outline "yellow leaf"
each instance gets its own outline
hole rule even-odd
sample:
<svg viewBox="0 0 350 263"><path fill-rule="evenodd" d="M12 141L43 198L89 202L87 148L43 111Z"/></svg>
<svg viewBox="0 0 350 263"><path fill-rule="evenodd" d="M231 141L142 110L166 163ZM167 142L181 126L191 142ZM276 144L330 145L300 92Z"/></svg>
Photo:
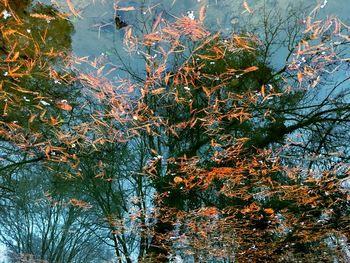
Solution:
<svg viewBox="0 0 350 263"><path fill-rule="evenodd" d="M127 7L117 8L114 10L119 11L131 11L135 10L135 7L131 6Z"/></svg>

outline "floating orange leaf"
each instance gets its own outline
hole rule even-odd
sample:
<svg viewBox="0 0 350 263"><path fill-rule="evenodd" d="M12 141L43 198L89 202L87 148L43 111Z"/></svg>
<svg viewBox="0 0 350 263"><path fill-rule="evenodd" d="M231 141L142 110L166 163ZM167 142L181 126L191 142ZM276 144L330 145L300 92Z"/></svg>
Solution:
<svg viewBox="0 0 350 263"><path fill-rule="evenodd" d="M151 93L156 95L164 93L165 89L166 88L157 88L159 89L152 90Z"/></svg>
<svg viewBox="0 0 350 263"><path fill-rule="evenodd" d="M45 14L33 13L31 14L30 15L30 16L35 18L42 19L50 21L50 20L54 20L55 18L51 16Z"/></svg>
<svg viewBox="0 0 350 263"><path fill-rule="evenodd" d="M76 10L71 0L66 0L68 6L70 10L74 16L82 18L80 15Z"/></svg>
<svg viewBox="0 0 350 263"><path fill-rule="evenodd" d="M256 66L252 66L247 68L243 71L246 73L251 72L258 70L258 67Z"/></svg>
<svg viewBox="0 0 350 263"><path fill-rule="evenodd" d="M303 73L299 72L297 74L297 78L300 84L302 81L304 76Z"/></svg>
<svg viewBox="0 0 350 263"><path fill-rule="evenodd" d="M271 208L267 208L263 210L268 214L273 214L274 212L275 211Z"/></svg>
<svg viewBox="0 0 350 263"><path fill-rule="evenodd" d="M215 216L219 214L219 212L217 208L215 207L206 207L199 210L199 212L200 216L209 217Z"/></svg>
<svg viewBox="0 0 350 263"><path fill-rule="evenodd" d="M72 110L72 106L65 101L66 100L61 100L63 101L56 102L56 106L61 109L66 111L70 111Z"/></svg>
<svg viewBox="0 0 350 263"><path fill-rule="evenodd" d="M262 97L265 97L265 85L263 84L261 88L261 93Z"/></svg>
<svg viewBox="0 0 350 263"><path fill-rule="evenodd" d="M196 41L203 38L208 36L209 34L202 26L201 22L192 19L188 17L183 17L179 19L178 19L175 24L175 28L184 35L186 35L190 37L193 41Z"/></svg>
<svg viewBox="0 0 350 263"><path fill-rule="evenodd" d="M182 183L183 181L183 179L181 177L177 176L173 179L176 184Z"/></svg>
<svg viewBox="0 0 350 263"><path fill-rule="evenodd" d="M200 6L199 15L199 21L202 22L204 21L205 17L206 9L206 5L204 4L202 4L201 8Z"/></svg>

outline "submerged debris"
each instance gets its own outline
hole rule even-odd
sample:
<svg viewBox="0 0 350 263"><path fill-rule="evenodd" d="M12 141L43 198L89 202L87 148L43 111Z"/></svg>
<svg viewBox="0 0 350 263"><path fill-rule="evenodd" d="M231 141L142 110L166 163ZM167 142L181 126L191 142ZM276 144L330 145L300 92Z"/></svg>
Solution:
<svg viewBox="0 0 350 263"><path fill-rule="evenodd" d="M127 26L128 24L122 20L121 16L120 15L116 15L115 17L115 21L116 29L118 30L122 28Z"/></svg>

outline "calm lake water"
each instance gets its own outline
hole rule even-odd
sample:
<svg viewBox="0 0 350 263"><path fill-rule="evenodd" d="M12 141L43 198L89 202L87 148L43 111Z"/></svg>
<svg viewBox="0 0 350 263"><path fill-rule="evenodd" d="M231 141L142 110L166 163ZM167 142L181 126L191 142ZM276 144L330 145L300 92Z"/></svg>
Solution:
<svg viewBox="0 0 350 263"><path fill-rule="evenodd" d="M345 23L350 22L350 6L347 0L312 1L270 0L248 1L249 5L253 13L250 14L244 7L241 1L219 0L178 0L174 1L170 0L160 1L162 2L143 0L145 1L119 1L119 7L135 7L135 10L118 12L129 26L138 28L142 27L143 23L150 25L155 21L161 12L165 19L173 20L176 17L187 16L191 12L198 18L200 8L204 2L207 8L206 13L205 26L212 32L221 31L224 35L246 29L251 29L258 30L263 27L262 20L263 15L272 11L278 13L281 18L287 17L291 10L297 14L301 19L309 13L312 8L319 2L324 6L321 10L320 17L337 16ZM125 32L125 28L116 30L114 20L115 12L113 8L115 1L104 0L102 1L97 0L93 1L73 1L77 10L81 10L81 14L82 18L71 18L74 25L75 31L72 37L72 52L78 56L88 56L92 58L105 54L111 62L118 62L114 53L116 51L127 61L131 60L130 55L126 53L123 44L123 37ZM283 57L278 53L283 52L283 47L273 56L272 61L278 65L283 63L283 61L279 61L279 57ZM65 3L60 3L60 1L54 1L61 4L61 10L69 12Z"/></svg>

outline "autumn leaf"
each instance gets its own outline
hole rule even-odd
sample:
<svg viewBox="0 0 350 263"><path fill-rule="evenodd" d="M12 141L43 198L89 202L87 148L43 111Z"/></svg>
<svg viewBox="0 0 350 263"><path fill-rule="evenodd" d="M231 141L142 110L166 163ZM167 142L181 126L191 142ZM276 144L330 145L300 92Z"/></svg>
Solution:
<svg viewBox="0 0 350 263"><path fill-rule="evenodd" d="M61 109L67 111L71 111L73 109L71 105L70 104L69 105L67 101L63 100L61 101L56 102L56 106Z"/></svg>
<svg viewBox="0 0 350 263"><path fill-rule="evenodd" d="M74 6L74 5L71 0L66 0L68 6L70 11L71 11L73 15L77 17L82 18L81 16L76 10Z"/></svg>
<svg viewBox="0 0 350 263"><path fill-rule="evenodd" d="M30 122L28 123L32 123L37 116L36 114L32 114L29 119L28 121Z"/></svg>
<svg viewBox="0 0 350 263"><path fill-rule="evenodd" d="M162 39L162 38L159 33L153 32L155 33L151 33L143 36L144 40L144 44L147 46L150 46L157 42L161 41Z"/></svg>
<svg viewBox="0 0 350 263"><path fill-rule="evenodd" d="M152 28L152 31L155 31L159 24L162 19L162 16L163 12L160 12L160 13L157 18Z"/></svg>
<svg viewBox="0 0 350 263"><path fill-rule="evenodd" d="M150 67L148 63L145 64L145 65L147 73L148 73L150 76L152 72Z"/></svg>
<svg viewBox="0 0 350 263"><path fill-rule="evenodd" d="M304 76L303 73L299 72L297 74L297 78L300 84L302 81Z"/></svg>
<svg viewBox="0 0 350 263"><path fill-rule="evenodd" d="M184 35L188 36L188 37L194 41L196 41L203 38L208 36L210 34L203 27L200 21L192 20L192 19L188 17L183 17L179 19L178 19L175 24L175 28Z"/></svg>
<svg viewBox="0 0 350 263"><path fill-rule="evenodd" d="M132 36L132 27L129 27L125 32L124 37L124 41L128 41Z"/></svg>
<svg viewBox="0 0 350 263"><path fill-rule="evenodd" d="M161 94L165 92L165 88L159 88L157 89L153 90L152 89L151 94L157 95Z"/></svg>
<svg viewBox="0 0 350 263"><path fill-rule="evenodd" d="M127 7L122 7L114 9L117 11L134 11L135 9L135 7L131 6Z"/></svg>
<svg viewBox="0 0 350 263"><path fill-rule="evenodd" d="M244 1L243 4L243 6L251 15L253 12L249 6L247 2L248 1Z"/></svg>
<svg viewBox="0 0 350 263"><path fill-rule="evenodd" d="M206 9L206 5L204 4L202 4L199 11L199 21L202 22L204 21L205 17Z"/></svg>
<svg viewBox="0 0 350 263"><path fill-rule="evenodd" d="M93 206L88 203L84 201L73 198L69 200L69 203L74 206L81 208L90 208Z"/></svg>
<svg viewBox="0 0 350 263"><path fill-rule="evenodd" d="M248 50L252 51L253 50L255 49L249 45L251 45L251 42L246 37L234 36L235 43L238 47Z"/></svg>
<svg viewBox="0 0 350 263"><path fill-rule="evenodd" d="M177 176L176 177L175 176L173 180L174 182L174 183L178 184L183 182L183 179L181 177Z"/></svg>
<svg viewBox="0 0 350 263"><path fill-rule="evenodd" d="M12 50L11 53L9 53L8 57L4 60L7 62L14 62L19 58L20 54L18 51L14 53L12 57L10 57L12 54ZM15 49L15 46L14 47Z"/></svg>
<svg viewBox="0 0 350 263"><path fill-rule="evenodd" d="M244 207L246 208L241 209L241 213L244 214L249 213L256 212L260 210L260 208L261 207L257 206L258 205L254 202L248 206Z"/></svg>
<svg viewBox="0 0 350 263"><path fill-rule="evenodd" d="M30 16L36 18L46 20L48 21L56 19L54 17L44 14L35 13L31 13Z"/></svg>
<svg viewBox="0 0 350 263"><path fill-rule="evenodd" d="M210 89L203 86L202 88L204 92L206 94L206 98L207 96L209 98L211 94L211 93Z"/></svg>
<svg viewBox="0 0 350 263"><path fill-rule="evenodd" d="M199 211L200 216L207 217L212 217L218 215L219 213L218 209L215 207L203 207L205 208L201 208Z"/></svg>
<svg viewBox="0 0 350 263"><path fill-rule="evenodd" d="M258 70L258 67L256 66L252 66L247 68L243 71L246 73L252 72Z"/></svg>
<svg viewBox="0 0 350 263"><path fill-rule="evenodd" d="M265 97L265 87L264 83L261 87L261 93L262 97Z"/></svg>
<svg viewBox="0 0 350 263"><path fill-rule="evenodd" d="M105 172L101 172L99 173L94 177L97 178L103 178L105 174L103 173Z"/></svg>
<svg viewBox="0 0 350 263"><path fill-rule="evenodd" d="M10 29L6 29L8 30L4 30L2 33L3 36L6 37L10 35L12 35L16 33L17 31L18 30Z"/></svg>
<svg viewBox="0 0 350 263"><path fill-rule="evenodd" d="M274 212L275 211L271 208L267 208L263 210L268 214L273 214Z"/></svg>

